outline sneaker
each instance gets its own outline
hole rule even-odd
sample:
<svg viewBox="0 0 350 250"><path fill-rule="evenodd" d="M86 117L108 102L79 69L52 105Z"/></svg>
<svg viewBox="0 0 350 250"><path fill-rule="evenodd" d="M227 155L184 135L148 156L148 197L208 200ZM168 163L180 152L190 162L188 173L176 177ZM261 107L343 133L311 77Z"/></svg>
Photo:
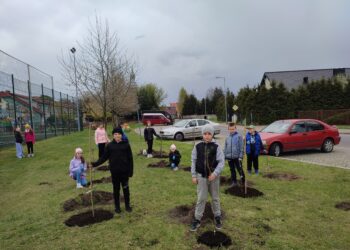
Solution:
<svg viewBox="0 0 350 250"><path fill-rule="evenodd" d="M115 208L115 213L120 214L121 212L120 206L119 208Z"/></svg>
<svg viewBox="0 0 350 250"><path fill-rule="evenodd" d="M128 206L126 206L126 211L128 212L132 212L132 207Z"/></svg>
<svg viewBox="0 0 350 250"><path fill-rule="evenodd" d="M222 225L221 216L216 216L215 219L215 228L218 230L222 229Z"/></svg>
<svg viewBox="0 0 350 250"><path fill-rule="evenodd" d="M251 175L253 173L250 171L248 171L248 175Z"/></svg>
<svg viewBox="0 0 350 250"><path fill-rule="evenodd" d="M200 221L196 219L194 219L191 225L190 230L190 231L194 232L197 231L197 230L200 226Z"/></svg>
<svg viewBox="0 0 350 250"><path fill-rule="evenodd" d="M258 177L259 173L259 170L256 170L255 172L255 176L256 174Z"/></svg>
<svg viewBox="0 0 350 250"><path fill-rule="evenodd" d="M79 188L83 188L83 186L79 183L78 182L76 188L81 189Z"/></svg>
<svg viewBox="0 0 350 250"><path fill-rule="evenodd" d="M237 186L237 182L232 182L230 186L228 187L231 188Z"/></svg>
<svg viewBox="0 0 350 250"><path fill-rule="evenodd" d="M176 167L172 170L177 171L178 169L178 167Z"/></svg>

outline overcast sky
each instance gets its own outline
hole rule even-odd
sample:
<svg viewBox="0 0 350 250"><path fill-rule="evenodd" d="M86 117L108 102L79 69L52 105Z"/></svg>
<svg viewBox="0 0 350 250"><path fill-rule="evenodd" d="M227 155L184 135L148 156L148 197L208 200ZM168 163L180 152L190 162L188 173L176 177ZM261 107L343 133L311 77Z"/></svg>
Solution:
<svg viewBox="0 0 350 250"><path fill-rule="evenodd" d="M260 83L264 71L270 71L346 67L350 67L350 1L293 0L289 1L251 0L233 1L215 0L141 0L137 1L114 0L104 1L62 0L58 1L38 0L0 0L0 49L52 75L57 89L64 92L68 91L62 79L60 66L57 59L61 52L68 50L84 37L89 24L89 18L93 19L96 11L101 17L108 19L111 29L117 32L122 46L136 59L138 66L137 83L153 82L162 87L169 94L166 103L177 100L179 90L183 85L189 93L193 93L201 99L209 88L223 85L223 79L215 79L216 75L226 77L226 84L234 93L247 84L251 86Z"/></svg>

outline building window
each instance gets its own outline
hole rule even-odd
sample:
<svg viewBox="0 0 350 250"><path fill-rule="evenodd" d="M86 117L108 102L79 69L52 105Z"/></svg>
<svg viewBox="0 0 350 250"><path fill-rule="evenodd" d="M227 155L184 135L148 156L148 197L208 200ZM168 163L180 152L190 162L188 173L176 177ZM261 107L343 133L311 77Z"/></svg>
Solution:
<svg viewBox="0 0 350 250"><path fill-rule="evenodd" d="M308 77L303 77L303 84L307 84L308 82Z"/></svg>
<svg viewBox="0 0 350 250"><path fill-rule="evenodd" d="M344 75L345 75L345 68L340 68L336 69L333 69L333 76Z"/></svg>

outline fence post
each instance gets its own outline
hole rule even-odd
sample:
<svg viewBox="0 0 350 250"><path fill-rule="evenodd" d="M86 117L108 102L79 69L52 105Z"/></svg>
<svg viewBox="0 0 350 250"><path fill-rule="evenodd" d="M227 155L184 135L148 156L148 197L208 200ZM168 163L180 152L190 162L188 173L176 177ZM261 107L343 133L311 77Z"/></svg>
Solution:
<svg viewBox="0 0 350 250"><path fill-rule="evenodd" d="M63 110L63 105L62 98L62 94L60 91L60 97L61 111L61 119L62 133L64 136L64 125Z"/></svg>
<svg viewBox="0 0 350 250"><path fill-rule="evenodd" d="M29 103L30 119L31 126L34 130L33 118L32 111L32 100L31 85L30 80L27 81L28 85L28 89L29 99Z"/></svg>
<svg viewBox="0 0 350 250"><path fill-rule="evenodd" d="M67 94L67 103L68 117L68 132L70 135L71 130L70 132L70 117L69 108L70 104L69 106L69 99Z"/></svg>
<svg viewBox="0 0 350 250"><path fill-rule="evenodd" d="M13 99L14 111L15 122L14 124L16 128L17 126L17 121L16 106L15 93L14 80L14 76L12 73L11 77L12 83Z"/></svg>
<svg viewBox="0 0 350 250"><path fill-rule="evenodd" d="M44 124L44 131L45 139L47 139L46 123L45 107L45 101L43 88L43 84L41 84L42 94L42 101L43 105L42 106L43 110Z"/></svg>
<svg viewBox="0 0 350 250"><path fill-rule="evenodd" d="M56 137L57 135L57 124L56 117L55 106L55 102L54 89L52 89L52 93L53 105L53 109L54 121L55 133L54 131Z"/></svg>

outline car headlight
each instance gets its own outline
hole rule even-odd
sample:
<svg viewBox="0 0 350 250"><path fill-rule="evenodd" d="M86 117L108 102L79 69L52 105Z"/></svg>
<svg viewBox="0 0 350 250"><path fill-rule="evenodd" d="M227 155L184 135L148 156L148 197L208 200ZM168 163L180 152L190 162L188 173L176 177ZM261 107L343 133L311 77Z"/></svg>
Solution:
<svg viewBox="0 0 350 250"><path fill-rule="evenodd" d="M262 140L263 145L266 146L267 145L267 141L266 140Z"/></svg>

